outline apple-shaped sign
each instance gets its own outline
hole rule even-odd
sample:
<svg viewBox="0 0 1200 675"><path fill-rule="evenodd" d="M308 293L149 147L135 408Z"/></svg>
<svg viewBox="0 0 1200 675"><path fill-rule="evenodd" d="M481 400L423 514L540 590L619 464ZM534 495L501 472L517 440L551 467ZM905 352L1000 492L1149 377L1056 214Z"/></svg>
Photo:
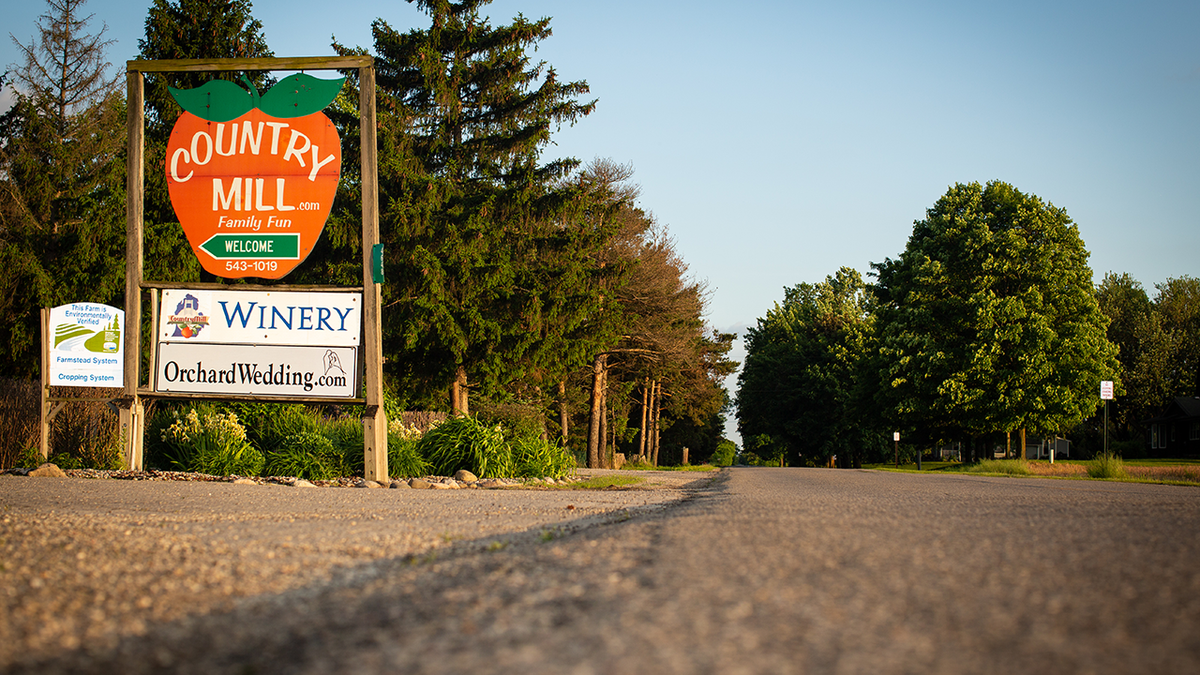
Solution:
<svg viewBox="0 0 1200 675"><path fill-rule="evenodd" d="M254 277L280 279L306 259L319 238L332 206L340 175L341 158L340 141L336 128L321 111L337 96L345 79L321 80L303 73L286 77L261 96L244 76L249 92L231 81L213 80L191 91L170 88L170 93L185 111L175 124L167 145L165 168L171 202L195 254L205 270L223 278Z"/></svg>

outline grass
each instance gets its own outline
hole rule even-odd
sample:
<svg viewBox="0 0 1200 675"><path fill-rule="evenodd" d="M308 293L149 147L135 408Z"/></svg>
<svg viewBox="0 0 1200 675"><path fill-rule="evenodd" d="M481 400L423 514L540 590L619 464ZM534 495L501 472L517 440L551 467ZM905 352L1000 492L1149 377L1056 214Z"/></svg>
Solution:
<svg viewBox="0 0 1200 675"><path fill-rule="evenodd" d="M1053 464L1043 460L984 460L977 464L963 464L956 462L923 462L922 472L970 473L975 475L1020 476L1052 478L1110 480L1147 483L1200 486L1200 460L1190 459L1143 459L1125 460L1113 455L1110 459L1076 460L1056 460ZM898 470L890 462L863 466L870 469L890 471L916 472L916 464L902 464Z"/></svg>
<svg viewBox="0 0 1200 675"><path fill-rule="evenodd" d="M1152 458L1148 459L1123 459L1124 465L1129 466L1160 467L1186 467L1191 466L1200 467L1200 459L1173 459Z"/></svg>
<svg viewBox="0 0 1200 675"><path fill-rule="evenodd" d="M720 468L709 464L674 466L655 466L649 463L635 462L628 462L620 469L625 470L667 471L700 472L706 472L715 471Z"/></svg>
<svg viewBox="0 0 1200 675"><path fill-rule="evenodd" d="M642 483L645 479L641 477L632 476L606 475L593 477L581 482L547 485L546 488L563 490L606 489L617 489Z"/></svg>

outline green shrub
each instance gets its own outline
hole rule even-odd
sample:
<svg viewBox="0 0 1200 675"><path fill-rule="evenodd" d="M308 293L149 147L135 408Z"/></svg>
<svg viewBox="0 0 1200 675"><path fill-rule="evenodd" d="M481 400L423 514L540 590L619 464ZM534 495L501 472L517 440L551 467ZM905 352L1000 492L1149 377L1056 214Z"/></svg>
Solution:
<svg viewBox="0 0 1200 675"><path fill-rule="evenodd" d="M1088 475L1093 478L1108 479L1121 479L1126 477L1126 473L1124 467L1122 459L1114 453L1101 453L1087 464Z"/></svg>
<svg viewBox="0 0 1200 675"><path fill-rule="evenodd" d="M59 468L63 470L71 470L84 468L83 463L79 458L65 452L60 452L51 456L47 461L54 464Z"/></svg>
<svg viewBox="0 0 1200 675"><path fill-rule="evenodd" d="M737 453L737 447L735 443L728 439L722 439L718 444L716 449L710 459L710 461L714 466L723 467L731 466L735 461Z"/></svg>
<svg viewBox="0 0 1200 675"><path fill-rule="evenodd" d="M391 477L420 477L430 473L430 466L422 456L419 450L420 439L408 438L393 438L389 433L388 444L388 472Z"/></svg>
<svg viewBox="0 0 1200 675"><path fill-rule="evenodd" d="M527 436L514 438L511 445L515 477L544 477L561 478L574 472L577 467L574 455L568 450L557 444L540 438Z"/></svg>
<svg viewBox="0 0 1200 675"><path fill-rule="evenodd" d="M42 457L39 446L34 445L25 447L17 456L14 460L13 467L32 469L39 466L46 461Z"/></svg>
<svg viewBox="0 0 1200 675"><path fill-rule="evenodd" d="M172 411L173 423L162 431L161 440L165 448L165 455L172 466L180 470L198 472L213 475L240 475L251 476L261 474L265 461L263 454L248 442L245 430L234 413L200 412L194 407L180 417L178 409Z"/></svg>
<svg viewBox="0 0 1200 675"><path fill-rule="evenodd" d="M429 462L431 472L437 475L452 475L460 469L465 469L481 477L512 476L513 464L512 452L505 440L503 428L499 425L489 426L472 417L462 416L451 418L426 433L418 444L419 453Z"/></svg>
<svg viewBox="0 0 1200 675"><path fill-rule="evenodd" d="M309 480L327 480L337 477L341 464L341 458L331 441L323 435L311 432L302 432L288 437L266 457L266 467L268 474L278 476L292 476Z"/></svg>
<svg viewBox="0 0 1200 675"><path fill-rule="evenodd" d="M275 411L257 424L254 441L257 447L265 451L270 451L283 446L289 437L307 433L318 433L322 431L319 416L301 404L274 405Z"/></svg>
<svg viewBox="0 0 1200 675"><path fill-rule="evenodd" d="M339 476L364 475L363 440L363 427L361 417L343 417L336 419L319 421L320 432L330 440L337 456L337 470Z"/></svg>

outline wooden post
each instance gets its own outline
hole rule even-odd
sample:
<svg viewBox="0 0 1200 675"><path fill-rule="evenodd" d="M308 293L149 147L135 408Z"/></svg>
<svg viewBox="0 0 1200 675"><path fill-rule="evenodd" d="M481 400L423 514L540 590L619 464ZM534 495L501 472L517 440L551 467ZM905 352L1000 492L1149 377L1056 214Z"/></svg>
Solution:
<svg viewBox="0 0 1200 675"><path fill-rule="evenodd" d="M49 371L49 346L51 338L49 331L49 316L50 310L42 307L40 311L41 334L42 338L41 349L41 359L40 370L41 374L40 401L40 441L39 446L43 462L48 461L49 453L49 436L51 416L49 397L50 386Z"/></svg>
<svg viewBox="0 0 1200 675"><path fill-rule="evenodd" d="M651 464L656 467L658 466L660 443L660 433L661 429L660 425L661 413L662 391L662 381L655 381L655 392L653 395L653 416L652 427L653 431L651 439L652 441L652 453Z"/></svg>
<svg viewBox="0 0 1200 675"><path fill-rule="evenodd" d="M650 378L646 377L642 388L641 413L641 423L639 429L639 439L638 458L643 461L646 454L647 430L649 387Z"/></svg>
<svg viewBox="0 0 1200 675"><path fill-rule="evenodd" d="M119 425L124 440L126 466L131 470L143 470L142 448L144 431L143 405L138 395L140 375L141 287L143 276L144 110L144 78L140 70L127 71L127 173L126 224L127 232L125 298L125 329L122 337L124 352L124 396L119 409Z"/></svg>
<svg viewBox="0 0 1200 675"><path fill-rule="evenodd" d="M381 285L374 282L372 270L374 246L379 243L376 106L375 75L373 64L368 64L359 68L362 207L363 303L364 320L365 406L363 419L364 437L364 479L382 481L388 480L387 435L387 419L383 404L381 308Z"/></svg>
<svg viewBox="0 0 1200 675"><path fill-rule="evenodd" d="M560 380L557 385L557 390L559 402L559 415L560 435L562 447L567 449L569 439L568 418L566 388L566 381Z"/></svg>

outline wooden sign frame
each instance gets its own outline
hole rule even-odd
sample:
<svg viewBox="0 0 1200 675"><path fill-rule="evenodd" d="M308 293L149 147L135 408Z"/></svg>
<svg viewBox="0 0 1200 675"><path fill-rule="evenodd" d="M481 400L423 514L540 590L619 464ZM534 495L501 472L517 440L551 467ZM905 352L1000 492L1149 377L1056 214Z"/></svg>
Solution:
<svg viewBox="0 0 1200 675"><path fill-rule="evenodd" d="M124 358L124 394L118 401L127 467L135 471L144 468L145 399L154 398L282 400L270 397L226 397L156 393L152 384L141 386L142 293L148 289L156 300L160 288L229 288L222 284L167 284L144 280L143 256L144 218L144 73L189 72L347 70L358 70L359 87L362 199L362 261L363 283L361 288L273 285L269 286L241 286L246 289L333 291L361 290L363 294L363 327L362 358L365 380L361 398L338 400L366 404L362 420L364 431L364 477L370 480L387 480L387 421L383 405L381 307L380 284L373 281L372 250L379 240L375 79L373 57L365 56L288 58L127 61L127 128L128 138L126 222L127 229L125 307L126 335ZM296 398L287 398L287 402L304 402ZM157 313L157 305L151 302L152 311Z"/></svg>

